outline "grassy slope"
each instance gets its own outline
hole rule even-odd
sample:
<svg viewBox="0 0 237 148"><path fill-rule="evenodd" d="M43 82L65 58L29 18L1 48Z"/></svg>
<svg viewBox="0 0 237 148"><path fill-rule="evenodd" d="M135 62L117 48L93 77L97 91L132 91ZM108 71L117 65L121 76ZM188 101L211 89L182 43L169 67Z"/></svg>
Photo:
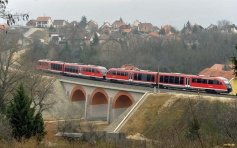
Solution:
<svg viewBox="0 0 237 148"><path fill-rule="evenodd" d="M156 95L154 94L149 96L145 102L142 105L134 114L121 130L121 132L125 132L129 137L133 137L130 135L140 135L140 134L146 138L169 143L180 141L191 140L197 141L199 134L201 141L208 142L209 147L211 142L214 145L228 141L229 142L236 142L235 136L236 127L233 125L237 122L232 120L235 117L236 113L235 109L231 108L229 104L235 104L235 101L233 99L218 97L204 97L196 95L191 96L179 95L170 95L164 94ZM229 133L235 137L232 139L227 135L226 125L231 132ZM195 118L197 122L199 127L195 127L194 118Z"/></svg>

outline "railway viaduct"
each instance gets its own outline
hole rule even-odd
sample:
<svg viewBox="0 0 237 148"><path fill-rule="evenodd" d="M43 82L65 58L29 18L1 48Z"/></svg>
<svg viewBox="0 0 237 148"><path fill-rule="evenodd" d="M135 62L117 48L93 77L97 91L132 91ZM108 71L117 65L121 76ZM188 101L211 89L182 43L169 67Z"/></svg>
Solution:
<svg viewBox="0 0 237 148"><path fill-rule="evenodd" d="M129 107L133 104L137 102L146 92L147 91L136 90L127 88L115 87L112 85L110 86L106 85L83 83L83 82L61 79L59 79L59 80L63 87L69 100L70 101L75 105L81 108L82 109L82 113L85 119L101 119L105 120L109 123L110 123L126 110Z"/></svg>

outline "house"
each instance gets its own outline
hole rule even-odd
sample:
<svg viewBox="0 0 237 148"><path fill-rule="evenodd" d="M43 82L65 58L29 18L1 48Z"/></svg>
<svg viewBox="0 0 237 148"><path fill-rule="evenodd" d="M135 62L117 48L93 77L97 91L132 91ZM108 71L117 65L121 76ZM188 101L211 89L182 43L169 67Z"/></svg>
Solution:
<svg viewBox="0 0 237 148"><path fill-rule="evenodd" d="M121 17L120 19L115 21L112 25L112 31L118 31L120 26L122 25L126 25L122 19Z"/></svg>
<svg viewBox="0 0 237 148"><path fill-rule="evenodd" d="M36 25L36 20L31 20L27 22L26 25L27 26L31 27L35 27Z"/></svg>
<svg viewBox="0 0 237 148"><path fill-rule="evenodd" d="M135 22L134 20L133 26L139 27L137 26L140 24L142 23L137 20Z"/></svg>
<svg viewBox="0 0 237 148"><path fill-rule="evenodd" d="M112 26L107 22L104 22L104 24L100 27L99 31L100 30L102 34L107 34L108 36L111 32L111 30Z"/></svg>
<svg viewBox="0 0 237 148"><path fill-rule="evenodd" d="M232 68L231 69L232 65L218 64L214 64L213 66L209 68L205 68L205 69L199 72L199 75L212 76L219 77L223 77L227 79L227 80L231 82L230 83L232 87L232 92L229 93L232 95L237 95L237 79L235 77L233 69Z"/></svg>
<svg viewBox="0 0 237 148"><path fill-rule="evenodd" d="M113 32L110 34L110 38L113 39L117 40L117 41L125 39L124 38L124 37L120 32L116 31L117 32Z"/></svg>
<svg viewBox="0 0 237 148"><path fill-rule="evenodd" d="M6 31L9 26L6 24L0 24L0 30L2 31Z"/></svg>
<svg viewBox="0 0 237 148"><path fill-rule="evenodd" d="M138 31L142 32L143 33L147 33L151 32L151 31L153 27L154 26L150 23L141 23L139 24L138 25Z"/></svg>
<svg viewBox="0 0 237 148"><path fill-rule="evenodd" d="M166 25L160 28L164 29L166 35L167 34L170 32L171 32L171 25Z"/></svg>
<svg viewBox="0 0 237 148"><path fill-rule="evenodd" d="M234 24L229 26L230 28L231 33L232 33L236 34L237 32L237 28Z"/></svg>
<svg viewBox="0 0 237 148"><path fill-rule="evenodd" d="M149 36L154 37L159 37L159 34L155 32L151 32L150 31Z"/></svg>
<svg viewBox="0 0 237 148"><path fill-rule="evenodd" d="M213 24L209 25L206 29L207 31L211 31L214 30L214 31L218 30L218 29L217 25L214 25Z"/></svg>
<svg viewBox="0 0 237 148"><path fill-rule="evenodd" d="M206 68L198 73L200 75L210 76L223 77L230 81L231 79L235 77L233 74L233 70L232 70L230 65L220 64L214 64L212 67L208 68Z"/></svg>
<svg viewBox="0 0 237 148"><path fill-rule="evenodd" d="M74 23L72 22L68 28L69 32L69 34L66 38L66 42L67 40L70 45L82 46L86 45L90 45L90 40L91 38L89 34L87 33L86 32L84 28L80 28L76 23L72 26L70 26Z"/></svg>
<svg viewBox="0 0 237 148"><path fill-rule="evenodd" d="M36 26L34 27L43 28L48 28L52 25L53 25L51 18L52 17L47 17L43 16L45 17L38 17L36 20Z"/></svg>
<svg viewBox="0 0 237 148"><path fill-rule="evenodd" d="M103 34L99 36L99 42L100 44L106 42L110 37L110 36L106 34Z"/></svg>
<svg viewBox="0 0 237 148"><path fill-rule="evenodd" d="M66 26L67 22L64 20L54 20L53 22L53 26L56 28L58 28Z"/></svg>
<svg viewBox="0 0 237 148"><path fill-rule="evenodd" d="M132 32L130 24L126 25L128 24L122 24L121 26L120 24L119 31L122 35L126 35L130 33L131 32Z"/></svg>
<svg viewBox="0 0 237 148"><path fill-rule="evenodd" d="M93 33L91 32L96 32L98 29L98 23L93 20L90 20L87 24L87 26L85 28L88 32Z"/></svg>
<svg viewBox="0 0 237 148"><path fill-rule="evenodd" d="M160 29L156 26L153 26L152 31L156 33L159 33Z"/></svg>
<svg viewBox="0 0 237 148"><path fill-rule="evenodd" d="M49 33L49 40L54 42L57 43L58 43L63 40L63 36L58 33L54 32L53 33Z"/></svg>

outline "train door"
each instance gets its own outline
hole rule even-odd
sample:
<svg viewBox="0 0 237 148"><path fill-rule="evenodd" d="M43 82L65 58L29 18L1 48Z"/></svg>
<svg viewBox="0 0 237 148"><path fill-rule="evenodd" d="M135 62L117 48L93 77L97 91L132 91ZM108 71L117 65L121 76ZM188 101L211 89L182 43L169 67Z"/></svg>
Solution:
<svg viewBox="0 0 237 148"><path fill-rule="evenodd" d="M48 70L51 70L51 63L48 63Z"/></svg>
<svg viewBox="0 0 237 148"><path fill-rule="evenodd" d="M190 78L186 78L186 82L185 87L189 88L190 86Z"/></svg>
<svg viewBox="0 0 237 148"><path fill-rule="evenodd" d="M83 74L82 73L82 67L79 67L79 75Z"/></svg>
<svg viewBox="0 0 237 148"><path fill-rule="evenodd" d="M134 73L130 72L129 75L129 81L132 81L132 74Z"/></svg>

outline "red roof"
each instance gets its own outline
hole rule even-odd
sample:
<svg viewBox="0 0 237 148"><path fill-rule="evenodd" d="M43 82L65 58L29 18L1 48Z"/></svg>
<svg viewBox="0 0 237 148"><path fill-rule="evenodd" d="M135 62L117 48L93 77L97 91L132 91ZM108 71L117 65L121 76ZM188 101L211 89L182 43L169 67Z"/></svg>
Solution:
<svg viewBox="0 0 237 148"><path fill-rule="evenodd" d="M199 75L214 76L219 77L223 77L229 80L230 80L235 77L233 74L233 70L225 71L221 69L205 68L207 69L205 69L200 72L199 71Z"/></svg>
<svg viewBox="0 0 237 148"><path fill-rule="evenodd" d="M166 32L170 31L171 27L170 25L166 25L162 27Z"/></svg>
<svg viewBox="0 0 237 148"><path fill-rule="evenodd" d="M223 64L215 64L211 67L210 68L210 69L223 70L224 66ZM228 64L229 68L231 68L230 65L229 66Z"/></svg>
<svg viewBox="0 0 237 148"><path fill-rule="evenodd" d="M7 30L5 29L9 26L6 24L1 24L0 26L0 30Z"/></svg>
<svg viewBox="0 0 237 148"><path fill-rule="evenodd" d="M122 32L125 33L130 33L131 31L131 29L123 29Z"/></svg>
<svg viewBox="0 0 237 148"><path fill-rule="evenodd" d="M48 21L50 18L51 17L38 17L36 21Z"/></svg>
<svg viewBox="0 0 237 148"><path fill-rule="evenodd" d="M159 37L159 34L158 34L154 32L150 32L150 35L154 37Z"/></svg>

